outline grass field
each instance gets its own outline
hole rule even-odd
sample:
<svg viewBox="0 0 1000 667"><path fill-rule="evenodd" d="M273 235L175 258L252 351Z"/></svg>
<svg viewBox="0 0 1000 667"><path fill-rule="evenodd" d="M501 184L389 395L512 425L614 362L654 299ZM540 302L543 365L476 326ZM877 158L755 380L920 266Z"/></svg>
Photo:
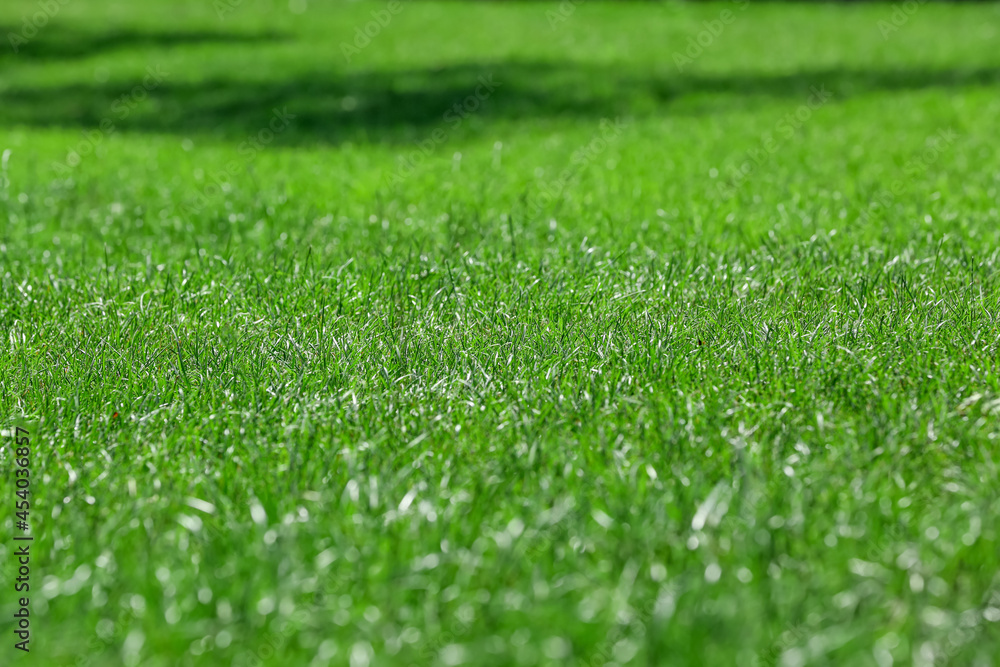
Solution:
<svg viewBox="0 0 1000 667"><path fill-rule="evenodd" d="M1000 665L1000 48L1000 4L919 5L908 15L887 4L338 2L241 0L4 2L0 11L0 410L2 422L0 664L49 666L368 665ZM16 649L16 469L15 429L30 433L30 654Z"/></svg>

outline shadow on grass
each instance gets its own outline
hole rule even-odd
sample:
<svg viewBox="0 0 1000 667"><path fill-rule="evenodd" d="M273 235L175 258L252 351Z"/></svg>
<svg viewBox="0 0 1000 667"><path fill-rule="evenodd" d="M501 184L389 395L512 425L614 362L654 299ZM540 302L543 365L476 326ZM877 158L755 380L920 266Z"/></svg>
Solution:
<svg viewBox="0 0 1000 667"><path fill-rule="evenodd" d="M160 49L201 44L247 43L282 40L286 36L275 32L244 34L227 31L204 30L169 32L110 28L101 32L84 31L53 22L37 30L37 34L29 39L24 38L22 25L0 25L0 63L8 66L27 61L45 61L75 58L87 58L114 51L148 48ZM15 43L11 42L11 34L24 39Z"/></svg>
<svg viewBox="0 0 1000 667"><path fill-rule="evenodd" d="M826 87L838 101L852 96L883 92L1000 84L1000 68L867 70L821 69L782 75L767 75L748 72L719 75L679 74L670 66L648 71L576 62L530 62L506 61L456 64L441 67L390 71L346 71L321 67L299 73L280 72L274 80L251 80L238 71L228 78L190 81L190 72L168 72L162 81L141 80L47 86L31 84L5 88L0 109L0 125L92 129L113 127L115 131L172 134L242 141L271 125L276 108L295 117L273 140L276 145L340 144L348 141L398 143L422 139L437 128L458 136L482 132L494 121L656 115L704 115L755 105L772 98L788 98L790 106L807 101L813 87ZM52 34L48 41L34 44L34 56L26 50L20 57L33 58L82 56L113 48L131 48L143 44L168 47L207 42L239 42L282 39L276 34L253 35L207 32L163 34L111 32L98 35Z"/></svg>

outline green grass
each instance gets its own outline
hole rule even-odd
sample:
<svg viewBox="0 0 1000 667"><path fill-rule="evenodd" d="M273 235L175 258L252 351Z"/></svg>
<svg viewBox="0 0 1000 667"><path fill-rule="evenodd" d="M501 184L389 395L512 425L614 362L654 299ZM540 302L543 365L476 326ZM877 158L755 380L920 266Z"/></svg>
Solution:
<svg viewBox="0 0 1000 667"><path fill-rule="evenodd" d="M8 40L40 6L16 0L0 6L0 412L2 418L0 663L55 666L338 665L995 665L1000 651L1000 323L1000 53L1000 5L923 5L885 40L879 28L892 5L583 3L552 28L553 3L408 3L348 64L340 46L386 4L316 2L297 15L285 3L245 0L220 19L211 2L69 2L15 54ZM31 432L32 653L14 650L14 427ZM673 56L726 9L735 17L682 72ZM497 83L465 118L447 114L480 86L480 76ZM277 133L261 135L279 109L292 116Z"/></svg>

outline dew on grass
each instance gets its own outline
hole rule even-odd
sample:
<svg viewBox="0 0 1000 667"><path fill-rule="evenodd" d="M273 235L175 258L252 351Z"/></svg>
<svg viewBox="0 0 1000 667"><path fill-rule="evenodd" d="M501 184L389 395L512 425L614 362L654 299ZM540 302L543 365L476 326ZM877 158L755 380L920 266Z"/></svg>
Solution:
<svg viewBox="0 0 1000 667"><path fill-rule="evenodd" d="M250 504L250 514L253 522L259 525L264 525L267 520L267 515L262 505L255 501Z"/></svg>
<svg viewBox="0 0 1000 667"><path fill-rule="evenodd" d="M349 663L350 667L368 667L374 657L374 651L370 643L366 641L361 641L353 644L350 651Z"/></svg>
<svg viewBox="0 0 1000 667"><path fill-rule="evenodd" d="M164 613L164 618L168 625L175 625L180 621L182 614L178 605L173 601L166 609Z"/></svg>

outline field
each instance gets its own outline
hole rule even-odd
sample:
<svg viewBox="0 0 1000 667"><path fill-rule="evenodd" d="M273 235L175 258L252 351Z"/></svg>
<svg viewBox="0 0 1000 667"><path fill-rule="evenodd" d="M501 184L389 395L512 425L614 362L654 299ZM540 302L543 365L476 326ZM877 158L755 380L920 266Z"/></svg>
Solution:
<svg viewBox="0 0 1000 667"><path fill-rule="evenodd" d="M425 2L6 0L0 6L0 505L0 664L57 666L464 665L998 665L1000 643L1000 4L878 4ZM30 535L30 654L15 649L18 619L16 535ZM29 469L29 531L17 528L15 467ZM17 428L28 431L30 455L17 454Z"/></svg>

